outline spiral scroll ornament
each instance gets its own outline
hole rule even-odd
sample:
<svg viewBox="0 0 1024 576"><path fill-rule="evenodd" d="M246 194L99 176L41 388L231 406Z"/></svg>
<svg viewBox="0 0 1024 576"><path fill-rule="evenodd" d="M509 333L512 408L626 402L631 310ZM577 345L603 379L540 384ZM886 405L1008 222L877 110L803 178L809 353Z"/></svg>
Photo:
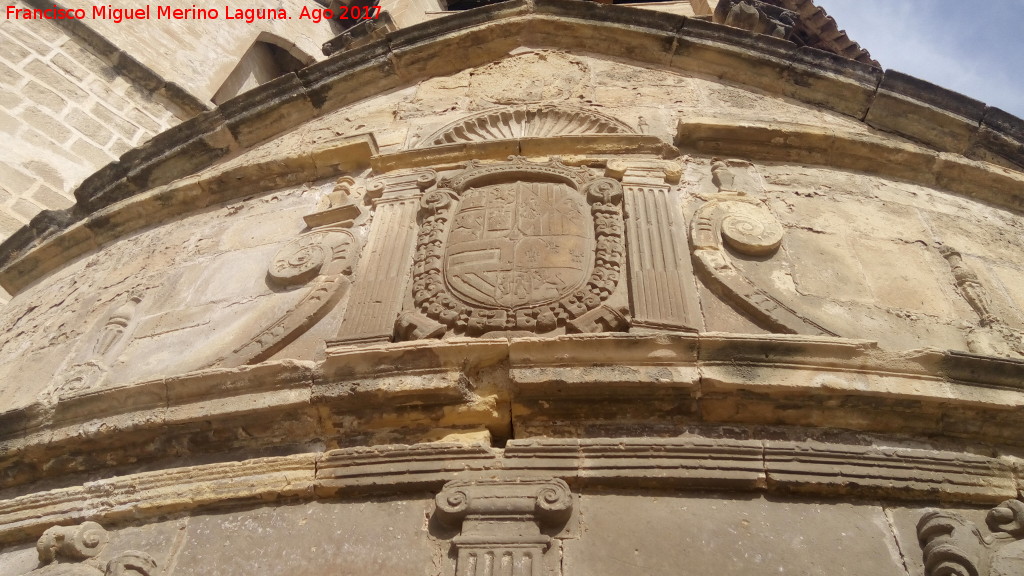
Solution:
<svg viewBox="0 0 1024 576"><path fill-rule="evenodd" d="M568 486L564 481L556 479L543 486L537 493L536 500L537 509L548 512L560 512L565 511L571 508L573 503L571 491Z"/></svg>
<svg viewBox="0 0 1024 576"><path fill-rule="evenodd" d="M695 214L691 228L691 246L697 271L705 277L710 288L748 314L750 318L766 329L781 333L836 336L835 334L798 313L757 283L734 264L730 251L747 256L768 257L779 251L785 230L767 207L743 194L722 191L719 196L700 207Z"/></svg>
<svg viewBox="0 0 1024 576"><path fill-rule="evenodd" d="M330 249L323 244L325 233L311 233L295 239L289 242L278 251L268 269L269 276L278 283L282 285L296 285L305 283L319 275L321 269L330 257Z"/></svg>
<svg viewBox="0 0 1024 576"><path fill-rule="evenodd" d="M435 189L424 193L421 199L421 207L426 211L432 214L436 214L441 210L448 208L457 197L454 191L446 189Z"/></svg>
<svg viewBox="0 0 1024 576"><path fill-rule="evenodd" d="M721 233L728 246L740 253L753 256L762 256L774 254L782 243L784 230L780 223L763 207L742 203L730 203L729 210L722 220L721 225Z"/></svg>
<svg viewBox="0 0 1024 576"><path fill-rule="evenodd" d="M1018 538L1024 538L1024 502L1017 500L1006 500L998 506L992 509L987 516L987 521L989 526L993 532L1003 532Z"/></svg>
<svg viewBox="0 0 1024 576"><path fill-rule="evenodd" d="M957 513L934 510L927 511L918 522L917 531L923 554L922 558L925 569L925 576L1007 576L1011 574L1020 574L1024 564L1024 504L1018 500L1008 500L989 511L986 520L990 533L986 534L981 527Z"/></svg>
<svg viewBox="0 0 1024 576"><path fill-rule="evenodd" d="M37 550L41 564L47 564L60 557L75 560L83 560L98 555L109 540L109 533L96 522L87 521L77 526L71 527L53 527L45 531L37 542Z"/></svg>
<svg viewBox="0 0 1024 576"><path fill-rule="evenodd" d="M468 510L472 500L468 493L464 490L457 489L440 492L434 500L438 508L449 514L459 514Z"/></svg>

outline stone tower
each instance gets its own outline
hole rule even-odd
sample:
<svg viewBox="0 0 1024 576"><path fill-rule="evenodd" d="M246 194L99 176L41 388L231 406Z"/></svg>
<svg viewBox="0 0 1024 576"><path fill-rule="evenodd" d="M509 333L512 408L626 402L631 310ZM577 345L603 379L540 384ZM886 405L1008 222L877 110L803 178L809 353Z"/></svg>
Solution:
<svg viewBox="0 0 1024 576"><path fill-rule="evenodd" d="M315 575L596 576L630 574L1004 576L1024 574L1021 424L1024 387L1024 121L971 99L878 66L813 0L685 0L636 4L574 0L389 0L329 4L380 16L358 21L299 21L299 11L321 5L291 0L267 6L289 14L231 29L228 22L5 22L0 119L17 150L2 160L4 205L22 226L0 245L0 283L12 298L0 311L0 575Z"/></svg>

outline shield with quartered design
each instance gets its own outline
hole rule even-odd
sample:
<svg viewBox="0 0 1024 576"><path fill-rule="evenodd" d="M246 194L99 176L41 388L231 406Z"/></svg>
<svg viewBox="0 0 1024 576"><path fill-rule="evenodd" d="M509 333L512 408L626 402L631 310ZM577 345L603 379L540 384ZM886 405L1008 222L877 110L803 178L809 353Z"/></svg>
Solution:
<svg viewBox="0 0 1024 576"><path fill-rule="evenodd" d="M537 182L513 182L467 190L462 196L451 225L445 257L445 281L454 294L465 300L486 308L515 309L553 302L578 289L587 280L592 263L594 231L585 197L565 184Z"/></svg>

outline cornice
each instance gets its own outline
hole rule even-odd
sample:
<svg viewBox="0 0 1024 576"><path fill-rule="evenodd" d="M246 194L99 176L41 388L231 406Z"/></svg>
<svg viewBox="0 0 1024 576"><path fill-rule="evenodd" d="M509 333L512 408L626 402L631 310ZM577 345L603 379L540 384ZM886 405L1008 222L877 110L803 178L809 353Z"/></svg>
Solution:
<svg viewBox="0 0 1024 576"><path fill-rule="evenodd" d="M674 493L709 491L784 497L802 495L847 502L865 499L910 503L932 502L986 505L1016 497L1021 475L1012 460L955 452L831 443L692 437L656 439L617 438L512 440L502 449L480 444L433 443L352 448L179 467L119 475L62 488L36 491L0 500L0 545L33 540L51 526L90 521L111 525L149 521L172 514L191 513L272 502L377 497L428 498L453 482L480 483L499 476L513 479L513 486L554 479L573 489L623 489L668 490Z"/></svg>
<svg viewBox="0 0 1024 576"><path fill-rule="evenodd" d="M869 342L820 337L702 333L646 335L601 334L538 338L472 338L369 345L329 345L325 362L276 361L230 369L213 369L93 391L50 404L38 403L0 413L0 488L20 486L46 478L57 479L88 471L157 462L184 455L213 459L268 450L278 454L308 451L309 447L415 442L457 433L488 433L495 438L542 436L676 436L696 429L738 425L755 428L788 427L790 437L841 432L889 435L895 438L929 438L952 446L964 442L1019 449L1020 407L1024 405L1024 362L951 352L932 351L886 352Z"/></svg>

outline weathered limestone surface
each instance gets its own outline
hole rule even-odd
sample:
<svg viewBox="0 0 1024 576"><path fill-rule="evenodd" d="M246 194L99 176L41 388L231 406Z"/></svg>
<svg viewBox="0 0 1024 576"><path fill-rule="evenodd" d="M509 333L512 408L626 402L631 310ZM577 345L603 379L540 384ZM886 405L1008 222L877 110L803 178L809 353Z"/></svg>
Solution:
<svg viewBox="0 0 1024 576"><path fill-rule="evenodd" d="M602 575L674 572L681 566L694 573L717 573L755 576L768 573L904 575L903 561L881 506L840 504L775 502L762 499L733 499L713 496L681 498L666 494L644 497L617 495L594 495L581 499L581 512L589 537L566 541L563 556L566 573ZM616 535L610 538L590 537L597 534Z"/></svg>
<svg viewBox="0 0 1024 576"><path fill-rule="evenodd" d="M643 573L679 562L681 558L743 575L781 566L814 575L855 568L854 555L873 563L873 573L899 574L903 564L919 575L920 558L915 551L922 518L962 518L982 524L984 503L1014 515L1019 506L1004 499L1016 489L971 494L950 492L917 459L945 457L966 472L971 464L954 462L955 455L927 450L859 450L833 445L787 446L801 452L855 459L887 458L905 477L878 477L878 492L850 492L859 482L847 467L845 486L821 482L823 500L799 501L777 485L772 460L781 447L772 443L694 438L669 440L514 441L502 452L482 445L444 444L347 449L311 457L272 458L127 476L9 499L0 503L0 541L15 542L30 537L49 543L59 533L57 560L111 575L110 563L131 559L170 574L200 573L237 574L343 570L350 574L373 570L445 573L458 561L459 571L483 557L507 558L514 574L622 573L626 564ZM0 574L23 574L35 567L35 550L12 546L0 558ZM932 499L913 485L931 481L944 502L973 502L973 506L944 504L939 512L906 500ZM91 541L71 537L83 530L96 534ZM1000 520L1009 534L1017 534L1009 517ZM779 477L791 476L799 467L789 466ZM46 565L52 557L39 552L39 563ZM870 493L882 499L861 499Z"/></svg>
<svg viewBox="0 0 1024 576"><path fill-rule="evenodd" d="M556 576L677 572L943 576L947 559L975 576L1019 575L1024 520L1021 424L1024 405L1024 185L1015 122L979 104L866 64L852 45L819 52L781 38L830 25L810 2L743 0L715 5L688 1L662 11L546 0L502 3L441 16L429 2L393 6L396 27L163 132L87 178L68 211L43 213L0 249L0 281L14 296L0 311L0 538L0 574L426 574Z"/></svg>
<svg viewBox="0 0 1024 576"><path fill-rule="evenodd" d="M298 19L302 8L320 8L320 4L296 0L288 0L280 3L268 2L251 3L237 8L283 8L289 12L290 20L266 19L249 23L244 20L229 20L224 18L224 6L205 3L196 4L201 8L217 8L220 12L220 18L214 21L195 19L177 21L150 19L116 23L111 20L89 20L88 25L114 45L128 52L143 65L149 67L168 81L176 83L202 101L208 101L221 85L245 51L263 33L270 33L313 58L320 55L320 45L332 36L331 29L324 21L314 25L312 21ZM70 8L84 8L89 11L94 4L81 0L66 0L63 4ZM115 6L127 9L147 7L147 2L131 0ZM175 46L173 51L162 50L160 46Z"/></svg>
<svg viewBox="0 0 1024 576"><path fill-rule="evenodd" d="M5 47L0 64L0 129L4 140L3 156L0 165L0 238L7 238L44 209L57 210L68 208L74 203L73 191L86 177L134 147L185 119L189 114L157 87L147 86L113 74L110 63L96 56L87 43L52 21L42 20L27 22L3 18L0 22L0 36ZM25 2L17 0L10 5L20 8L29 7Z"/></svg>

